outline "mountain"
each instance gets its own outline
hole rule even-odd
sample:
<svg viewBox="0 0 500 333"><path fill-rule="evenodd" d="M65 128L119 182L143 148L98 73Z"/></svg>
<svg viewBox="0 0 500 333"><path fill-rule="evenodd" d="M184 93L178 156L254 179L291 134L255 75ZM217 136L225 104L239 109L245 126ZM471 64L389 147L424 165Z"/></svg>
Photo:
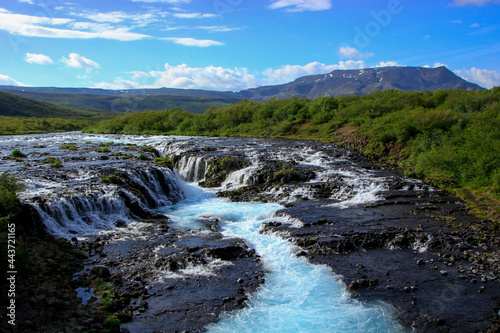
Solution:
<svg viewBox="0 0 500 333"><path fill-rule="evenodd" d="M116 114L108 112L100 112L75 109L27 98L4 92L0 92L0 116L19 117L55 118L74 119L108 119Z"/></svg>
<svg viewBox="0 0 500 333"><path fill-rule="evenodd" d="M97 90L95 95L91 93L95 92L91 89L55 88L31 88L21 87L24 89L11 90L10 88L3 91L20 96L63 106L86 110L101 111L135 112L149 110L161 110L175 108L179 108L192 113L202 113L211 106L220 107L239 102L241 98L194 97L178 95L146 95L136 91L126 91L130 94L124 95L117 91L109 90L105 91ZM160 93L156 89L153 93ZM182 91L184 94L190 90Z"/></svg>
<svg viewBox="0 0 500 333"><path fill-rule="evenodd" d="M409 91L420 91L446 89L461 89L473 91L483 89L477 85L464 80L456 75L445 67L432 68L418 67L384 67L355 70L336 70L326 74L300 77L292 82L280 85L258 87L237 92L166 88L152 89L111 90L83 88L28 87L0 86L0 91L6 91L14 94L67 106L95 110L128 111L158 110L176 107L195 113L202 112L211 106L221 106L236 102L244 98L261 101L273 98L288 98L295 96L312 99L323 96L362 95L378 90L387 90L391 89Z"/></svg>
<svg viewBox="0 0 500 333"><path fill-rule="evenodd" d="M328 74L307 76L299 78L287 84L250 89L241 92L247 98L255 100L266 100L272 98L289 98L293 96L304 97L311 99L323 96L360 95L368 94L377 90L390 90L419 91L449 89L461 89L473 91L483 89L479 86L464 80L456 75L445 67L432 68L416 67L385 67L381 68L372 68L357 70L336 70Z"/></svg>

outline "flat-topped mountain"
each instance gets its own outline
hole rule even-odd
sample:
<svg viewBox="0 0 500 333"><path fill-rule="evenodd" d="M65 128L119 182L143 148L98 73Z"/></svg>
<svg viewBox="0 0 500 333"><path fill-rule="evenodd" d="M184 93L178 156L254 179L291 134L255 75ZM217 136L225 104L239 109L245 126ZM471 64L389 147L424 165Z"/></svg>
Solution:
<svg viewBox="0 0 500 333"><path fill-rule="evenodd" d="M66 106L96 110L131 111L157 110L171 108L173 104L181 102L178 98L188 99L193 98L197 100L182 101L183 102L207 104L206 108L210 107L210 102L216 105L235 102L244 98L261 101L273 98L288 98L295 96L312 99L323 96L360 95L367 94L377 90L387 90L391 89L407 91L419 91L449 89L479 90L483 88L478 85L467 81L459 77L445 67L432 68L418 67L382 67L356 70L335 70L328 74L314 75L301 77L289 83L279 85L258 87L237 92L165 88L147 89L110 90L86 88L23 87L11 86L0 86L0 90L30 98ZM191 110L186 110L197 113L204 110ZM185 107L179 103L178 107Z"/></svg>
<svg viewBox="0 0 500 333"><path fill-rule="evenodd" d="M378 90L387 90L392 89L396 90L411 91L450 89L478 90L482 88L459 77L445 67L432 68L418 67L384 67L382 68L372 68L356 70L336 70L326 74L301 77L289 83L281 85L261 87L240 92L244 94L249 98L256 100L265 100L271 98L288 98L293 96L304 97L312 99L323 96L362 95Z"/></svg>

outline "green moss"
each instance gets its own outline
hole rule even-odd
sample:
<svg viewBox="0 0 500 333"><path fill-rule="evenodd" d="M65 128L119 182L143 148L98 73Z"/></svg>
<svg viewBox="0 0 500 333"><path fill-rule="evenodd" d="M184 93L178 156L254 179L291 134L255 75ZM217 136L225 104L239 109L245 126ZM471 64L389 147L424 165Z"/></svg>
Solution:
<svg viewBox="0 0 500 333"><path fill-rule="evenodd" d="M154 162L160 165L166 166L167 167L171 169L175 168L174 167L174 163L170 157L166 156L162 157L156 158L155 157Z"/></svg>
<svg viewBox="0 0 500 333"><path fill-rule="evenodd" d="M128 154L124 156L122 156L122 160L134 159L135 157L136 156L132 154Z"/></svg>
<svg viewBox="0 0 500 333"><path fill-rule="evenodd" d="M62 162L60 159L56 159L51 165L52 168L61 168L63 167L63 163Z"/></svg>
<svg viewBox="0 0 500 333"><path fill-rule="evenodd" d="M60 146L59 149L74 150L78 150L78 147L76 145L72 144L65 144L67 145Z"/></svg>
<svg viewBox="0 0 500 333"><path fill-rule="evenodd" d="M102 178L101 180L101 183L110 184L120 185L123 184L123 180L118 176L114 174L110 174L112 175L108 175L106 178Z"/></svg>

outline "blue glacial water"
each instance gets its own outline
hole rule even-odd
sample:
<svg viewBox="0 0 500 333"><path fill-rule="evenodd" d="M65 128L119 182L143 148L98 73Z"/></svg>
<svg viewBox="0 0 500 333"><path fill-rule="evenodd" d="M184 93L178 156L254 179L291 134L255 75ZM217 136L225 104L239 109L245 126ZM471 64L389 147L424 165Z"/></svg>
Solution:
<svg viewBox="0 0 500 333"><path fill-rule="evenodd" d="M383 305L365 305L349 296L343 283L328 267L321 265L312 265L304 258L295 256L296 248L288 242L276 236L259 233L262 223L281 220L275 213L283 207L276 204L254 203L232 203L200 188L186 185L185 190L187 199L174 206L165 207L159 210L170 217L178 228L187 229L198 229L203 225L196 220L201 217L216 217L222 221L223 232L225 236L243 238L261 256L268 272L265 277L265 282L257 293L251 296L247 307L234 313L227 314L222 320L208 328L208 332L216 333L225 332L390 332L402 332L401 328L392 320L390 307Z"/></svg>

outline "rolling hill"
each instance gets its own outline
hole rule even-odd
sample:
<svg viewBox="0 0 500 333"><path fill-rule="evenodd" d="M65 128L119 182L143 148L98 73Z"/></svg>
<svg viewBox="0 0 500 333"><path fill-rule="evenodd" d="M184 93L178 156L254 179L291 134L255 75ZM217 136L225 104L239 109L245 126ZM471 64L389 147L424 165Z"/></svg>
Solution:
<svg viewBox="0 0 500 333"><path fill-rule="evenodd" d="M55 118L86 120L93 120L108 119L116 116L118 114L113 112L113 113L101 111L94 111L80 110L75 108L71 108L31 99L4 92L0 92L0 116L17 117Z"/></svg>
<svg viewBox="0 0 500 333"><path fill-rule="evenodd" d="M0 86L0 90L25 97L65 106L88 110L131 112L150 110L161 110L173 108L181 108L192 113L201 113L212 106L218 107L234 103L244 98L258 101L262 101L274 98L288 98L295 96L313 99L323 96L364 95L379 90L425 91L429 90L454 89L460 89L472 91L484 89L476 84L471 83L459 77L445 67L432 68L418 67L385 67L354 70L336 70L326 74L306 76L298 78L292 82L279 85L258 87L237 92L166 88L150 89L111 90L84 88L25 87L7 86Z"/></svg>

